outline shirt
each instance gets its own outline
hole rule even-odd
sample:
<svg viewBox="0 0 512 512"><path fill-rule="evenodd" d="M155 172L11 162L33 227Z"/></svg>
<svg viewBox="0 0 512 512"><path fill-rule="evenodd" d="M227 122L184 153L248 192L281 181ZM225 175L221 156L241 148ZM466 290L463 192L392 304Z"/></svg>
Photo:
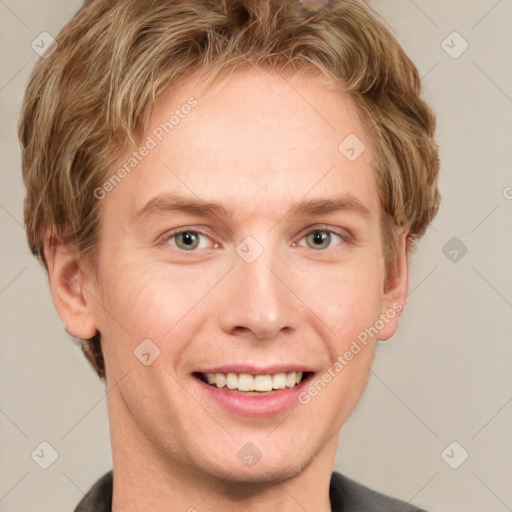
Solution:
<svg viewBox="0 0 512 512"><path fill-rule="evenodd" d="M332 512L427 512L405 502L404 502L377 492L337 472L333 472L331 478L329 492ZM113 487L113 472L109 471L97 481L80 502L74 512L111 512Z"/></svg>

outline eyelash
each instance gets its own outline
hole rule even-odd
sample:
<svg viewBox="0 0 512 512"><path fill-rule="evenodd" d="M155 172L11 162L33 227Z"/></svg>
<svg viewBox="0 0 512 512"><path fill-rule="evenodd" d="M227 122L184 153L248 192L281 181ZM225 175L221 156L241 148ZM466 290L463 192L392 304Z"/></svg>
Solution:
<svg viewBox="0 0 512 512"><path fill-rule="evenodd" d="M170 242L175 237L186 232L202 235L208 238L211 238L209 234L201 230L186 228L179 228L164 234L161 238L161 243L164 244ZM304 239L308 235L317 232L329 233L329 234L338 236L344 245L351 242L351 236L348 234L342 234L325 226L320 226L312 228L301 237L300 240ZM178 251L185 253L197 252L199 249L197 248L186 250L176 247ZM324 252L328 250L329 248L319 249L315 252Z"/></svg>

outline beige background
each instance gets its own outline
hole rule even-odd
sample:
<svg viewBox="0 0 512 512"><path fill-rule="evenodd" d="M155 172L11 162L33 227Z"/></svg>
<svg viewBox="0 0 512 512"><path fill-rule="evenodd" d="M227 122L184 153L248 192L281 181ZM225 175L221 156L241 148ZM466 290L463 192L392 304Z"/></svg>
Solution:
<svg viewBox="0 0 512 512"><path fill-rule="evenodd" d="M438 138L442 161L441 180L442 208L411 261L410 297L397 335L379 348L369 385L359 406L343 430L336 468L348 475L382 491L413 502L432 511L501 512L512 510L512 389L511 380L512 332L511 211L512 207L511 144L512 73L510 65L512 4L511 0L380 0L371 2L389 24L424 77L425 96L438 114ZM15 125L28 75L37 57L30 44L43 30L55 36L80 6L79 0L0 0L1 32L0 98L1 102L1 266L0 289L1 316L0 507L1 512L69 512L98 477L112 467L104 388L66 333L52 305L45 273L28 251L22 224L23 189ZM35 463L30 454L45 440L60 454L55 463L45 470ZM465 450L470 456L458 469L452 469L440 454L455 440L459 445L449 448L445 457L452 465L460 462ZM459 247L445 246L454 236ZM467 50L454 59L467 41ZM461 244L468 248L462 257Z"/></svg>

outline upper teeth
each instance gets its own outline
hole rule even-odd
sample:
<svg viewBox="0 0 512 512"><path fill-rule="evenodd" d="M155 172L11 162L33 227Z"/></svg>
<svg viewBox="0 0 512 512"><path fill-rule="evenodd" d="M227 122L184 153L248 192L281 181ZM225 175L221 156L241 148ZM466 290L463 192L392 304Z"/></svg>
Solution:
<svg viewBox="0 0 512 512"><path fill-rule="evenodd" d="M303 377L303 372L283 372L270 375L259 375L228 373L208 373L204 374L207 382L219 388L226 388L232 390L236 390L248 392L254 391L267 392L276 389L293 388L296 384L300 383Z"/></svg>

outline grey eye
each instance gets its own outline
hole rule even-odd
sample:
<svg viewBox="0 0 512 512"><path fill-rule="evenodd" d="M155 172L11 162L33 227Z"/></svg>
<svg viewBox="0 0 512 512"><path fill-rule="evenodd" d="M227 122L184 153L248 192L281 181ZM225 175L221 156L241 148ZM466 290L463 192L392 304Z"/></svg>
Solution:
<svg viewBox="0 0 512 512"><path fill-rule="evenodd" d="M200 236L197 232L191 231L184 231L174 235L173 237L177 246L181 249L186 250L196 249L199 244L199 236Z"/></svg>
<svg viewBox="0 0 512 512"><path fill-rule="evenodd" d="M334 233L327 230L315 230L305 236L308 247L315 249L323 249L329 247L331 241L331 237Z"/></svg>

